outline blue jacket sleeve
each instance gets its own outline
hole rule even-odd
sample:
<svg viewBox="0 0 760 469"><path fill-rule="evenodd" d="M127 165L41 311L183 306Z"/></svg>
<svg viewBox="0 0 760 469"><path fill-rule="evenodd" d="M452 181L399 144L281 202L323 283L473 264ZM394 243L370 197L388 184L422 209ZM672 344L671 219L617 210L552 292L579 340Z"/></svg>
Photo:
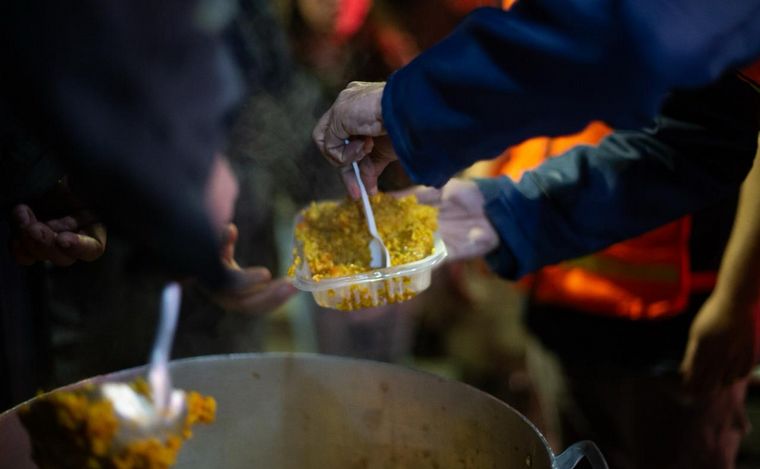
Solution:
<svg viewBox="0 0 760 469"><path fill-rule="evenodd" d="M760 0L727 0L722 2L703 0L524 0L509 12L488 8L475 11L450 36L389 78L382 101L384 121L403 166L415 182L441 186L451 175L478 160L489 158L529 136L567 134L580 128L593 119L604 120L616 128L641 128L655 115L665 94L673 88L702 86L716 80L723 71L746 63L760 55Z"/></svg>
<svg viewBox="0 0 760 469"><path fill-rule="evenodd" d="M653 125L641 131L616 131L597 147L578 147L524 174L518 183L505 177L477 181L486 199L486 213L500 235L501 247L488 258L492 268L502 276L516 278L550 264L596 251L717 202L737 190L752 165L757 146L759 95L748 84L731 75L702 90L675 93L666 100Z"/></svg>

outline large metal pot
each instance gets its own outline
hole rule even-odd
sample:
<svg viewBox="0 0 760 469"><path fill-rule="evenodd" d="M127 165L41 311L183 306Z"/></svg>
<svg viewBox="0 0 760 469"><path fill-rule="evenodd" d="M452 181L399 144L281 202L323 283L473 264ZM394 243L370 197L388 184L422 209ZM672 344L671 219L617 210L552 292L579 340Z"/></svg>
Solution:
<svg viewBox="0 0 760 469"><path fill-rule="evenodd" d="M177 387L196 390L215 396L218 402L217 422L211 426L197 428L195 435L182 450L176 469L246 468L281 469L439 468L570 469L585 455L596 469L606 469L607 465L595 445L589 442L576 443L556 458L543 436L525 417L504 403L467 385L401 367L375 362L314 355L247 354L204 357L173 362L172 373ZM30 462L28 439L13 409L0 416L0 469L25 469L36 467ZM132 369L99 378L95 380L129 380L144 369Z"/></svg>

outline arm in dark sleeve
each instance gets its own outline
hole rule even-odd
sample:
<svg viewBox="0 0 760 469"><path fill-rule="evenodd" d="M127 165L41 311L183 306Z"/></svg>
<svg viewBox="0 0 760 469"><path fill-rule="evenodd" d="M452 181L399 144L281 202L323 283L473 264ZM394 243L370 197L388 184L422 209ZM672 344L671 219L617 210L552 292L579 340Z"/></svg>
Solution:
<svg viewBox="0 0 760 469"><path fill-rule="evenodd" d="M146 0L86 0L73 5L48 0L9 1L0 20L0 48L6 61L2 78L2 111L53 150L111 227L117 227L150 248L171 270L218 281L223 272L218 255L218 241L205 212L204 192L213 155L223 147L227 115L241 90L235 67L222 44L221 34L226 6L234 4L230 1Z"/></svg>
<svg viewBox="0 0 760 469"><path fill-rule="evenodd" d="M666 92L674 88L707 85L727 69L749 62L760 54L760 0L730 0L723 2L700 0L629 0L617 1L551 0L522 0L509 12L488 8L475 11L450 36L393 75L386 85L382 102L384 122L399 158L414 181L430 185L442 185L451 175L478 160L493 157L506 148L532 136L568 134L583 127L589 120L604 120L616 128L640 128L653 118Z"/></svg>
<svg viewBox="0 0 760 469"><path fill-rule="evenodd" d="M748 84L731 75L705 89L674 94L667 99L653 126L641 131L616 131L597 147L580 146L525 173L518 183L505 178L478 181L486 200L486 213L500 235L501 247L488 259L495 271L506 277L516 278L550 264L596 251L664 224L681 216L717 202L737 190L750 168L757 147L759 96Z"/></svg>

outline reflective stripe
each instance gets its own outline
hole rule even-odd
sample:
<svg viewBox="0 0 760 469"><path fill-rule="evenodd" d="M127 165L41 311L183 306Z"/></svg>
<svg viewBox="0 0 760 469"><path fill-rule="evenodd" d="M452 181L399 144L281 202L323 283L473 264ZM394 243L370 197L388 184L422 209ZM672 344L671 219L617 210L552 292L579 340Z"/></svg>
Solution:
<svg viewBox="0 0 760 469"><path fill-rule="evenodd" d="M612 277L623 280L659 282L662 283L678 283L680 276L680 266L672 264L660 263L633 263L622 260L609 258L602 255L592 255L564 262L562 264L568 267L578 267L602 276L608 277Z"/></svg>

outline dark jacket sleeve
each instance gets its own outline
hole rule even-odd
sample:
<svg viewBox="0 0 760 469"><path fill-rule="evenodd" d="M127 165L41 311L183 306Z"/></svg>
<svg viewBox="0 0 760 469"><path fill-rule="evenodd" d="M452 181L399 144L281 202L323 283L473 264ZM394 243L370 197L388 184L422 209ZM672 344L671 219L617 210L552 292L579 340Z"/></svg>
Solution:
<svg viewBox="0 0 760 469"><path fill-rule="evenodd" d="M400 159L415 182L439 186L455 173L476 161L496 156L504 149L534 135L563 135L580 129L592 119L604 120L616 128L641 128L655 115L666 92L679 87L703 86L717 79L722 72L760 57L760 0L621 0L532 0L519 2L510 12L487 8L474 11L450 36L389 78L382 101L384 121Z"/></svg>
<svg viewBox="0 0 760 469"><path fill-rule="evenodd" d="M178 272L218 281L223 272L218 256L218 241L205 214L203 194L213 154L222 149L228 113L242 91L235 66L222 43L221 31L234 10L234 0L171 0L156 2L149 0L86 0L73 5L47 0L9 0L0 16L0 49L4 58L0 111L54 151L112 228L116 226L149 247L167 266Z"/></svg>
<svg viewBox="0 0 760 469"><path fill-rule="evenodd" d="M518 183L506 178L479 180L479 185L486 199L486 214L499 232L501 247L488 258L491 265L499 274L509 278L516 278L550 264L596 251L659 226L684 215L719 202L736 191L752 165L757 146L759 95L750 85L732 75L704 89L673 94L665 102L653 125L641 131L616 131L597 147L581 146L546 162L536 169L525 173Z"/></svg>

